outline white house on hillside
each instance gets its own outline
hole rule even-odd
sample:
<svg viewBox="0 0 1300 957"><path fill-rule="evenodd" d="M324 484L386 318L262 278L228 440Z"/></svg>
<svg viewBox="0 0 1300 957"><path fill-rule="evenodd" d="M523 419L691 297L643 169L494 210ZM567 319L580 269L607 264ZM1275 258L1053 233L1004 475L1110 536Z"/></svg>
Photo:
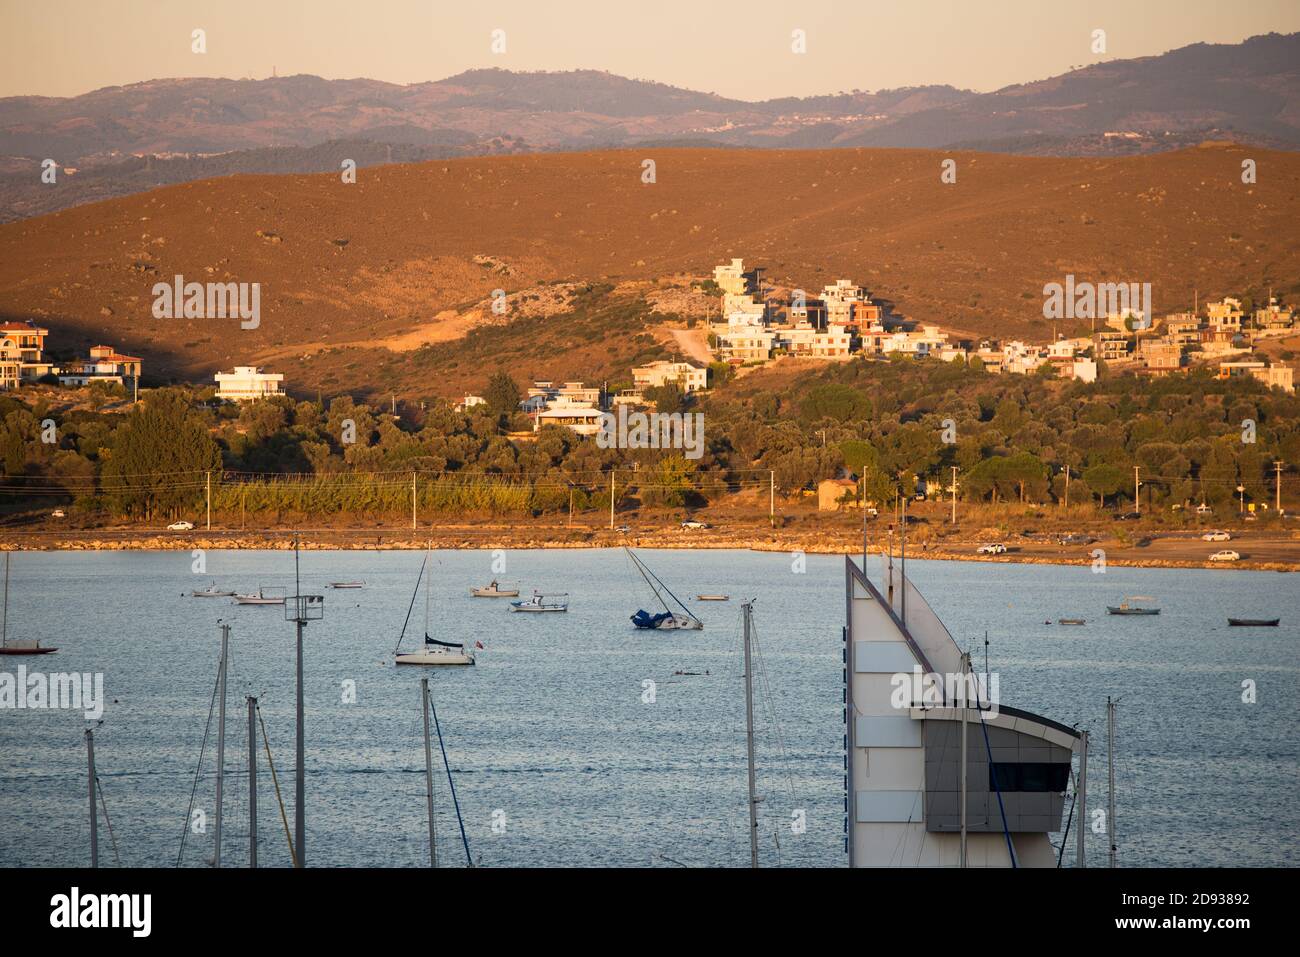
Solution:
<svg viewBox="0 0 1300 957"><path fill-rule="evenodd" d="M233 401L250 401L284 395L283 384L284 374L272 374L263 372L260 367L248 366L237 366L233 373L218 372L214 377L219 386L218 398Z"/></svg>

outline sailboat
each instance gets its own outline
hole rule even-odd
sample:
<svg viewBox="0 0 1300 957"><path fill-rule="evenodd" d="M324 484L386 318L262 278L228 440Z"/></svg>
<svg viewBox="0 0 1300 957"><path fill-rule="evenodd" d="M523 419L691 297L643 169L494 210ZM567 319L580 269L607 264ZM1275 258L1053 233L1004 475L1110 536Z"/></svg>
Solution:
<svg viewBox="0 0 1300 957"><path fill-rule="evenodd" d="M629 618L637 629L672 630L702 630L703 624L644 564L626 545L625 550L665 610L661 613L652 614L644 610L639 610ZM682 609L682 614L672 610L665 599L664 592Z"/></svg>
<svg viewBox="0 0 1300 957"><path fill-rule="evenodd" d="M59 649L53 647L41 647L38 640L32 639L22 639L11 641L7 639L7 607L8 601L10 553L6 550L5 557L5 572L3 602L3 610L0 614L0 655L35 655L53 653Z"/></svg>
<svg viewBox="0 0 1300 957"><path fill-rule="evenodd" d="M411 602L412 606L419 591L420 579L424 579L425 591L425 620L424 639L422 648L408 654L397 654L410 616L410 608L395 650L395 664L402 665L448 666L455 665L475 665L474 655L466 650L462 643L447 642L434 639L430 636L430 598L429 585L432 575L430 567L430 551L427 547L425 557Z"/></svg>

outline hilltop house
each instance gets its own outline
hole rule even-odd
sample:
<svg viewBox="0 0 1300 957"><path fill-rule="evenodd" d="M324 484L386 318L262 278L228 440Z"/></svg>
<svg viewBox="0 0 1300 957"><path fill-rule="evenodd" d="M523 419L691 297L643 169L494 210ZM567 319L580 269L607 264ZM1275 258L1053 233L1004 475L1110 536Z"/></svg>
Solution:
<svg viewBox="0 0 1300 957"><path fill-rule="evenodd" d="M54 366L45 360L43 355L45 340L49 333L47 329L40 327L29 321L7 321L0 324L0 388L12 388L22 381L33 381L53 372Z"/></svg>
<svg viewBox="0 0 1300 957"><path fill-rule="evenodd" d="M83 386L96 382L137 385L143 364L141 358L118 353L113 346L99 345L90 349L88 358L75 360L62 367L58 374L60 384L66 386Z"/></svg>

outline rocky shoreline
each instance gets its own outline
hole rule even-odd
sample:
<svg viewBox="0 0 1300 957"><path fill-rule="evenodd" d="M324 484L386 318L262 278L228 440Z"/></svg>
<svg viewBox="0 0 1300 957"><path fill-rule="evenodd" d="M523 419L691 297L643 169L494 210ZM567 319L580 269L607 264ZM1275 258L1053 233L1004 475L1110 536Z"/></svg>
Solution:
<svg viewBox="0 0 1300 957"><path fill-rule="evenodd" d="M622 534L604 530L477 528L439 528L424 530L375 529L353 530L306 530L296 533L302 550L420 550L431 544L435 549L566 549L630 547L653 549L725 549L814 554L861 554L861 538L827 533L804 534L776 531L766 534L751 530L742 534L716 531L688 532L672 531ZM972 543L924 543L908 549L909 558L1015 564L1091 565L1093 547L1106 548L1106 565L1121 567L1242 569L1300 572L1300 542L1285 541L1270 543L1286 555L1253 561L1247 553L1242 561L1226 565L1182 555L1144 555L1134 546L1105 543L1067 548L1040 542L1010 547L1004 555L977 555ZM287 550L294 547L295 531L209 531L184 533L143 533L137 529L20 533L0 532L0 550L41 551ZM869 552L879 555L884 544L871 540ZM1191 551L1186 542L1169 543L1180 551Z"/></svg>

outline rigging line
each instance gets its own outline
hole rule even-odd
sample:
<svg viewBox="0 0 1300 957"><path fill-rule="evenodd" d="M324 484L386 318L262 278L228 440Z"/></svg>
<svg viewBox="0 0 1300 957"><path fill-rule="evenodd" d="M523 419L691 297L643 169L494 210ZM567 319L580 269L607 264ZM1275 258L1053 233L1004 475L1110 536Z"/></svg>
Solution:
<svg viewBox="0 0 1300 957"><path fill-rule="evenodd" d="M436 712L436 708L430 694L429 705L431 710L448 779L451 794L461 834L467 861L467 866L471 868L475 866L472 859L454 785L450 767L447 758L445 747Z"/></svg>
<svg viewBox="0 0 1300 957"><path fill-rule="evenodd" d="M185 844L191 825L191 818L204 756L209 735L218 692L220 687L220 665L218 665L218 677L215 679L211 702L198 762L196 769L191 795L185 818L176 866L181 866Z"/></svg>
<svg viewBox="0 0 1300 957"><path fill-rule="evenodd" d="M751 644L753 645L756 671L761 677L760 699L766 707L776 741L778 751L785 774L792 807L797 801L793 775L789 763L789 757L784 744L783 730L776 711L774 696L772 694L766 663L759 641L758 630L751 618Z"/></svg>
<svg viewBox="0 0 1300 957"><path fill-rule="evenodd" d="M1061 843L1058 852L1057 869L1061 868L1064 850L1068 840L1074 811L1078 796L1077 785L1077 777L1074 773L1073 768L1071 768L1071 778L1074 785L1071 804L1067 821L1067 825L1061 839Z"/></svg>
<svg viewBox="0 0 1300 957"><path fill-rule="evenodd" d="M96 787L99 795L100 803L105 817L105 821L110 837L115 860L118 867L122 866L115 837L105 799L102 784L100 777L97 772L95 777Z"/></svg>
<svg viewBox="0 0 1300 957"><path fill-rule="evenodd" d="M1003 831L1010 857L1012 869L1019 868L1009 832L997 773L992 770L993 760L987 730L987 722L981 717L980 722L986 747L990 769L990 775L994 785L995 794L997 795ZM980 703L978 689L976 693L978 707Z"/></svg>
<svg viewBox="0 0 1300 957"><path fill-rule="evenodd" d="M646 570L664 590L670 595L690 618L697 621L699 620L669 588L651 571L647 568ZM665 608L671 611L665 602Z"/></svg>
<svg viewBox="0 0 1300 957"><path fill-rule="evenodd" d="M419 594L420 586L428 560L428 551L426 550L420 569L415 587L402 629L393 653L394 657L396 657L402 641L412 613L415 602Z"/></svg>
<svg viewBox="0 0 1300 957"><path fill-rule="evenodd" d="M288 825L286 812L269 746L269 739L267 735L259 701L254 706L257 712L258 720L261 727L263 742L268 764L270 770L290 854L292 866L297 867L297 859L290 830Z"/></svg>

